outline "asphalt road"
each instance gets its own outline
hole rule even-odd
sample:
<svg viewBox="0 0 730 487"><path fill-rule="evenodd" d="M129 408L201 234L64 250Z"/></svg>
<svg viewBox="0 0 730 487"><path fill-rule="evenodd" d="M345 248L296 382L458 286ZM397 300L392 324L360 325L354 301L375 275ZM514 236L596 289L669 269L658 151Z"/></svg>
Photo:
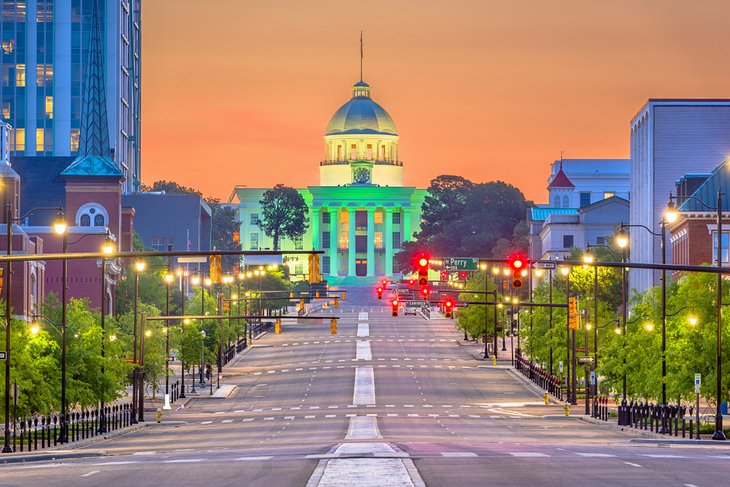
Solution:
<svg viewBox="0 0 730 487"><path fill-rule="evenodd" d="M495 485L518 486L613 485L711 486L730 484L730 447L638 443L632 433L586 422L577 417L565 418L561 405L544 405L538 392L530 388L504 363L495 367L472 356L473 347L459 345L460 336L450 320L390 316L390 311L372 304L344 308L336 336L329 335L329 322L304 324L284 323L282 335L268 334L224 371L223 384L237 386L226 399L192 398L183 409L166 414L163 421L122 436L85 446L83 451L102 452L105 456L0 465L0 485L47 486L200 486L452 486Z"/></svg>

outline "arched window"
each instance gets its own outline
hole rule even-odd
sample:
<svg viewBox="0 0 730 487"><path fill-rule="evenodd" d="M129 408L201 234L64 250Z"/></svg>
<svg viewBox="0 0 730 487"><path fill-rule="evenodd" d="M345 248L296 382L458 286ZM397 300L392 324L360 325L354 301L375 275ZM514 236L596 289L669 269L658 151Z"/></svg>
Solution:
<svg viewBox="0 0 730 487"><path fill-rule="evenodd" d="M565 195L563 197L563 208L569 208L569 202L568 197L569 196Z"/></svg>
<svg viewBox="0 0 730 487"><path fill-rule="evenodd" d="M109 226L109 216L105 208L100 203L90 202L81 206L76 213L76 219L78 226L88 226L101 227Z"/></svg>
<svg viewBox="0 0 730 487"><path fill-rule="evenodd" d="M559 196L555 196L553 206L555 208L560 208L560 198Z"/></svg>

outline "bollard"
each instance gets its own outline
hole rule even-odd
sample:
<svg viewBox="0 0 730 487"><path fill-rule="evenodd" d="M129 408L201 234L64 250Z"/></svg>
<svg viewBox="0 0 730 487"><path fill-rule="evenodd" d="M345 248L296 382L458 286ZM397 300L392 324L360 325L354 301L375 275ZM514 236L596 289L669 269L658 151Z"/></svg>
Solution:
<svg viewBox="0 0 730 487"><path fill-rule="evenodd" d="M337 334L337 320L333 318L330 323L330 334L334 335Z"/></svg>
<svg viewBox="0 0 730 487"><path fill-rule="evenodd" d="M157 423L161 423L161 421L163 414L161 409L159 408L158 407L156 414L156 421Z"/></svg>
<svg viewBox="0 0 730 487"><path fill-rule="evenodd" d="M566 417L570 416L570 403L566 401L565 405L564 406L565 415Z"/></svg>
<svg viewBox="0 0 730 487"><path fill-rule="evenodd" d="M496 356L492 356L492 365L495 366L497 365L497 360Z"/></svg>
<svg viewBox="0 0 730 487"><path fill-rule="evenodd" d="M275 328L274 326L275 332L275 334L281 334L282 330L281 328L282 326L282 322L280 318L277 318L275 322Z"/></svg>
<svg viewBox="0 0 730 487"><path fill-rule="evenodd" d="M549 395L546 391L544 394L544 401L545 405L548 405L549 403Z"/></svg>

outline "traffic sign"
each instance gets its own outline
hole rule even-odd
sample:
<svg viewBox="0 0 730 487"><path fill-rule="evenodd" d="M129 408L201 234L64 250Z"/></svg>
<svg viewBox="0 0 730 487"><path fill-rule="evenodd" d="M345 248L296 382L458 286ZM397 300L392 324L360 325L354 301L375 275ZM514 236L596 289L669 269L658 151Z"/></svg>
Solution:
<svg viewBox="0 0 730 487"><path fill-rule="evenodd" d="M406 301L406 307L424 307L429 306L429 302L428 301L418 300L413 300L409 301Z"/></svg>
<svg viewBox="0 0 730 487"><path fill-rule="evenodd" d="M3 351L1 352L0 353L0 360L5 360L6 358L6 353L7 352Z"/></svg>
<svg viewBox="0 0 730 487"><path fill-rule="evenodd" d="M444 270L449 271L477 271L479 264L479 259L471 257L447 257L443 259Z"/></svg>
<svg viewBox="0 0 730 487"><path fill-rule="evenodd" d="M468 303L467 303L458 302L454 304L454 307L462 308L463 307L468 307Z"/></svg>
<svg viewBox="0 0 730 487"><path fill-rule="evenodd" d="M596 382L596 374L595 370L591 370L590 375L590 383L595 384Z"/></svg>
<svg viewBox="0 0 730 487"><path fill-rule="evenodd" d="M556 263L552 262L535 262L534 265L536 268L547 269L556 269Z"/></svg>
<svg viewBox="0 0 730 487"><path fill-rule="evenodd" d="M695 373L694 380L694 392L698 394L702 391L700 391L701 385L701 374L699 373Z"/></svg>
<svg viewBox="0 0 730 487"><path fill-rule="evenodd" d="M582 365L591 364L593 363L593 357L591 356L578 356L577 359L578 363Z"/></svg>

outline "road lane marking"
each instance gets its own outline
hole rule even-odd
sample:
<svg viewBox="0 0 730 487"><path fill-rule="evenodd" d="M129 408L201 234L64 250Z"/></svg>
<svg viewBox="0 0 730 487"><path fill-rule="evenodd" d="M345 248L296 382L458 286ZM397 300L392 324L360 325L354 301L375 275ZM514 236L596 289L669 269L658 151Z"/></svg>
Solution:
<svg viewBox="0 0 730 487"><path fill-rule="evenodd" d="M368 337L370 333L369 330L369 324L367 323L358 323L357 336L358 337Z"/></svg>
<svg viewBox="0 0 730 487"><path fill-rule="evenodd" d="M353 394L353 405L362 405L375 404L374 372L372 367L356 367L355 372L355 380Z"/></svg>
<svg viewBox="0 0 730 487"><path fill-rule="evenodd" d="M629 462L623 462L624 464L635 467L642 468L643 468L642 465L637 464Z"/></svg>
<svg viewBox="0 0 730 487"><path fill-rule="evenodd" d="M368 312L359 312L358 315L358 320L359 322L363 322L368 321L369 318L367 317L369 316Z"/></svg>
<svg viewBox="0 0 730 487"><path fill-rule="evenodd" d="M543 453L537 452L506 452L510 455L516 457L549 457L549 455Z"/></svg>
<svg viewBox="0 0 730 487"><path fill-rule="evenodd" d="M450 452L441 452L442 457L452 457L456 458L461 457L475 457L479 456L476 453L472 452L465 452L454 451Z"/></svg>
<svg viewBox="0 0 730 487"><path fill-rule="evenodd" d="M615 457L616 455L604 453L578 452L575 454L584 457Z"/></svg>
<svg viewBox="0 0 730 487"><path fill-rule="evenodd" d="M361 360L372 361L372 353L371 348L370 341L358 341L356 351L356 360Z"/></svg>
<svg viewBox="0 0 730 487"><path fill-rule="evenodd" d="M81 477L89 477L100 472L97 470L93 471L92 471L85 474L81 475Z"/></svg>
<svg viewBox="0 0 730 487"><path fill-rule="evenodd" d="M194 458L192 459L180 459L168 460L161 462L164 463L168 464L181 463L195 463L204 461L204 459L202 458Z"/></svg>
<svg viewBox="0 0 730 487"><path fill-rule="evenodd" d="M237 461L263 461L270 460L274 457L272 456L254 456L250 457L240 457L233 460Z"/></svg>

